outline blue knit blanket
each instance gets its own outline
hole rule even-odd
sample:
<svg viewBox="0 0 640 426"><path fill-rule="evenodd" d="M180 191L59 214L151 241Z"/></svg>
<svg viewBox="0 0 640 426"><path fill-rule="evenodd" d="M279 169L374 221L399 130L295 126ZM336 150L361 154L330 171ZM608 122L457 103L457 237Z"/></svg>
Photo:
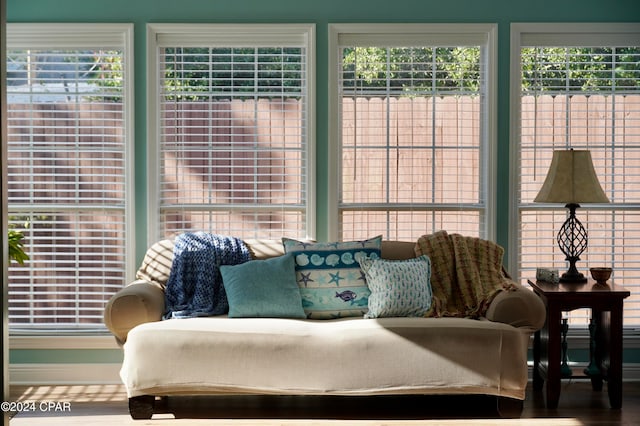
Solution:
<svg viewBox="0 0 640 426"><path fill-rule="evenodd" d="M165 312L162 319L181 318L188 318L223 314L228 312L228 303L219 269L220 265L230 265L242 263L251 260L251 252L241 239L201 232L180 234L176 239L174 246L174 258L165 291Z"/></svg>

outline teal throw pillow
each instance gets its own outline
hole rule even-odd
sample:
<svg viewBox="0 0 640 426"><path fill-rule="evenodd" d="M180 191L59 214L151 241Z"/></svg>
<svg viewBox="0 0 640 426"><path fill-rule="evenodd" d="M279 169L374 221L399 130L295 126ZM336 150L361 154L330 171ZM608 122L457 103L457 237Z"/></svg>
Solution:
<svg viewBox="0 0 640 426"><path fill-rule="evenodd" d="M294 258L291 254L263 260L254 260L236 265L221 265L220 270L229 305L229 311L228 316L232 318L249 317L307 318L302 306L300 292L295 280Z"/></svg>
<svg viewBox="0 0 640 426"><path fill-rule="evenodd" d="M382 235L374 238L362 241L319 243L304 242L283 237L284 252L293 254L295 260L296 278L301 294L303 306L308 318L315 319L327 319L356 316L361 316L367 311L369 291L358 261L362 259L380 259Z"/></svg>
<svg viewBox="0 0 640 426"><path fill-rule="evenodd" d="M364 259L360 260L360 265L366 276L367 283L371 291L368 302L368 311L364 318L399 317L423 317L430 308L432 297L432 291L430 282L431 266L429 257L424 255L416 258L406 260Z"/></svg>

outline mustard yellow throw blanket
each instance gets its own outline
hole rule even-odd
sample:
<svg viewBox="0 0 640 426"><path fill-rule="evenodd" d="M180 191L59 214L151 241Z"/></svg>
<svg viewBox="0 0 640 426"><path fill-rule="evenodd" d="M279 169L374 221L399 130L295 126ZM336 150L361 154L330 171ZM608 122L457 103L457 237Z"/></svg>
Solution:
<svg viewBox="0 0 640 426"><path fill-rule="evenodd" d="M423 236L419 238L415 247L416 256L425 255L430 257L432 270L431 281L433 297L431 307L425 316L440 317L463 317L478 318L484 316L493 298L501 291L515 289L514 284L504 272L502 265L504 250L501 246L487 240L439 231L433 234Z"/></svg>

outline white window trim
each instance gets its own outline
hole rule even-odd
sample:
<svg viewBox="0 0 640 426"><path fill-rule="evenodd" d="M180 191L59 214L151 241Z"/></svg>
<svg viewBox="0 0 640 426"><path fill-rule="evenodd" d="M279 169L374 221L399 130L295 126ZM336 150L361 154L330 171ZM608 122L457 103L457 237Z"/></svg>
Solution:
<svg viewBox="0 0 640 426"><path fill-rule="evenodd" d="M160 120L158 81L158 65L157 48L170 36L172 42L178 40L185 45L201 46L204 41L213 46L235 46L257 45L270 46L275 43L290 42L295 40L304 45L307 52L307 95L305 109L308 115L306 125L306 158L307 174L305 183L307 188L306 223L307 239L316 239L316 169L315 84L315 24L147 24L147 163L149 179L147 183L148 193L148 219L147 240L148 246L160 238L159 207L160 207L159 184L160 163L159 158L160 134L158 133Z"/></svg>
<svg viewBox="0 0 640 426"><path fill-rule="evenodd" d="M35 49L59 48L61 44L70 48L89 48L99 44L104 47L111 46L123 49L123 71L124 75L123 98L125 139L125 235L131 235L125 242L125 285L134 279L137 267L135 256L135 172L134 167L135 135L134 62L134 25L129 23L116 24L106 23L77 24L73 23L8 23L6 31L7 48L16 49L26 48ZM94 347L94 336L104 336L104 330L96 330L95 332L87 331L85 335L69 337L77 347ZM59 330L54 329L48 330L40 329L34 332L45 337L41 339L35 338L37 342L32 348L52 349L51 335L60 334ZM23 334L24 330L9 331L12 337ZM8 307L4 306L4 316L7 316Z"/></svg>
<svg viewBox="0 0 640 426"><path fill-rule="evenodd" d="M488 240L496 240L497 180L497 49L498 31L497 24L353 24L329 24L328 87L328 120L329 124L328 137L328 194L327 211L329 240L337 239L339 234L339 226L338 209L341 180L340 167L340 118L338 93L339 89L338 63L339 59L338 48L342 36L354 41L359 39L374 40L385 45L395 45L412 40L424 45L455 42L464 43L487 43L487 73L486 77L487 91L486 107L487 117L483 118L483 137L487 142L486 146L481 146L481 150L485 151L483 163L486 173L482 178L487 203L486 207L485 234Z"/></svg>
<svg viewBox="0 0 640 426"><path fill-rule="evenodd" d="M622 42L628 44L630 40L640 46L640 31L637 24L617 23L512 23L510 29L510 162L509 174L510 176L509 199L513 201L509 203L509 231L508 270L515 276L519 276L519 215L519 196L520 178L517 168L520 163L520 134L521 106L520 97L521 93L520 58L521 48L529 44L538 43L552 44L557 43L587 46L601 46L605 44L616 44Z"/></svg>

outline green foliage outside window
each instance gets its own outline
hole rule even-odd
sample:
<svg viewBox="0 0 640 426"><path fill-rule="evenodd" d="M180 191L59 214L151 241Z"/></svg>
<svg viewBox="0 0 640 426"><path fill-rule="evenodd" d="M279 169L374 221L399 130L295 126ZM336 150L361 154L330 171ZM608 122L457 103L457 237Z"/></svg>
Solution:
<svg viewBox="0 0 640 426"><path fill-rule="evenodd" d="M24 235L22 232L12 229L8 230L8 245L9 249L8 253L9 257L9 261L14 261L21 265L23 265L26 260L29 260L29 257L26 253L24 249L24 242L23 244Z"/></svg>
<svg viewBox="0 0 640 426"><path fill-rule="evenodd" d="M385 90L410 94L408 90L451 92L463 94L475 93L479 90L480 60L480 49L476 47L407 47L391 48L369 47L353 47L343 49L343 86L346 90L351 87L377 92Z"/></svg>
<svg viewBox="0 0 640 426"><path fill-rule="evenodd" d="M232 94L236 97L245 93L248 97L261 96L271 97L278 94L290 98L295 98L304 90L302 86L304 69L302 49L298 48L255 48L167 48L163 50L161 59L166 69L162 83L165 99L193 101L227 97Z"/></svg>
<svg viewBox="0 0 640 426"><path fill-rule="evenodd" d="M407 92L408 88L414 90L460 93L475 92L479 89L480 49L476 47L403 48L351 47L343 50L343 88L356 87L363 90ZM640 47L601 48L540 47L522 49L523 92L566 92L567 88L572 91L589 92L603 89L616 91L637 90L640 86Z"/></svg>

